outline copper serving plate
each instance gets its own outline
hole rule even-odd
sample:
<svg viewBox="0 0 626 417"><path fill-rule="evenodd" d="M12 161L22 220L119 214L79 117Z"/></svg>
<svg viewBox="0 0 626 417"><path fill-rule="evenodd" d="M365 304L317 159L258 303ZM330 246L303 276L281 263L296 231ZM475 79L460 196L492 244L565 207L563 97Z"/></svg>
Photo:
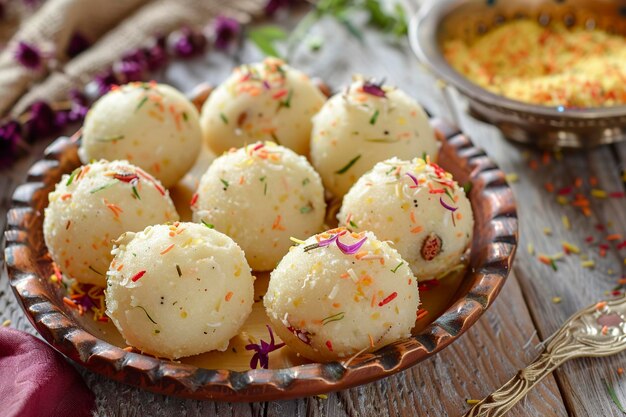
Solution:
<svg viewBox="0 0 626 417"><path fill-rule="evenodd" d="M432 356L460 337L491 305L504 284L511 267L517 245L518 223L514 198L502 171L462 133L440 120L431 120L442 143L438 162L461 183L471 182L472 187L469 195L475 216L475 228L468 270L439 290L440 310L433 306L432 317L414 328L413 337L395 342L373 353L362 354L346 362L309 363L288 354L288 347L273 353L286 352L270 358L271 369L249 370L249 356L231 367L229 352L201 355L176 362L124 350L124 344L112 325L103 329L86 315L82 316L63 303L64 289L49 280L53 267L43 239L42 225L48 194L64 173L70 172L80 164L77 154L77 143L68 137L60 137L46 149L43 159L35 163L29 171L26 183L16 188L5 234L5 257L11 286L28 318L38 331L54 348L85 368L121 382L163 394L199 399L231 401L261 401L308 396L343 389L370 382L396 373ZM260 307L252 321L263 319ZM255 325L264 330L263 323L250 323L252 333ZM430 296L422 295L426 306ZM248 354L240 348L238 355ZM173 190L174 198L180 190Z"/></svg>
<svg viewBox="0 0 626 417"><path fill-rule="evenodd" d="M626 105L598 108L574 109L543 106L516 101L493 93L473 83L450 66L443 55L441 45L448 39L461 39L471 43L483 34L507 21L522 18L536 19L542 26L554 21L561 21L566 27L580 26L591 30L595 28L626 36L626 3L622 0L518 0L496 1L474 0L437 0L428 2L411 21L409 39L413 50L423 64L437 76L469 98L470 110L475 117L499 127L507 138L544 147L589 147L626 140Z"/></svg>

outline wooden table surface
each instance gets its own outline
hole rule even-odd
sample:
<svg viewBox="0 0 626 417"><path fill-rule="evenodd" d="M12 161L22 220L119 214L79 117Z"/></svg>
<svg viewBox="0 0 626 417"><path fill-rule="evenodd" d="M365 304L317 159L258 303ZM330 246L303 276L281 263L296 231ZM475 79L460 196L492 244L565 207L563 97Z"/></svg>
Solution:
<svg viewBox="0 0 626 417"><path fill-rule="evenodd" d="M444 94L442 85L420 67L405 41L394 41L373 30L364 30L364 42L358 41L333 21L327 20L314 27L313 33L326 39L321 50L313 53L304 43L295 53L291 64L327 81L335 89L349 82L352 73L385 78L419 100L430 112L453 121L490 155L509 176L517 199L521 240L513 270L503 290L494 304L474 326L454 344L432 358L385 380L329 395L326 399L315 397L265 403L222 403L178 399L153 394L111 381L86 371L81 371L97 399L96 415L111 416L181 415L192 416L376 416L460 416L469 408L465 400L482 398L504 383L538 354L540 341L546 338L577 310L608 296L626 269L626 249L617 250L621 240L609 241L606 236L626 233L626 198L602 198L601 190L611 193L624 191L624 170L626 166L626 144L608 146L586 151L543 152L507 142L496 128L477 121L468 115L465 101L452 91ZM626 354L604 359L585 359L569 362L544 381L510 412L510 416L621 416L607 393L604 381L613 384L619 399L626 404L626 380L616 372L619 367L626 367ZM204 80L218 84L237 63L259 60L262 56L251 44L244 42L236 53L210 52L204 57L182 63L173 63L155 79L173 84L185 92ZM0 225L3 229L12 191L24 178L28 166L41 155L44 144L40 144L10 170L0 173ZM3 266L0 281L0 323L9 319L12 327L35 333L14 299ZM537 253L555 254L562 251L562 240L580 246L583 255L569 255L556 262L558 272L537 260ZM558 191L562 200L572 198L578 191L589 197L591 211L585 216L580 208L559 203ZM594 268L582 268L580 256L595 260ZM527 249L528 245L535 246L534 255Z"/></svg>

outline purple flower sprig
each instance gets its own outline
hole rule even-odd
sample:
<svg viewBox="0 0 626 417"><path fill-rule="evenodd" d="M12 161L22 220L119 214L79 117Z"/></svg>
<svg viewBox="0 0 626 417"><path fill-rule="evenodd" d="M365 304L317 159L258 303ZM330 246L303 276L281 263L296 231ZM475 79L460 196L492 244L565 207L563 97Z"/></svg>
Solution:
<svg viewBox="0 0 626 417"><path fill-rule="evenodd" d="M19 144L22 138L22 129L20 124L17 121L12 120L0 125L0 169L11 165L15 158L19 148Z"/></svg>
<svg viewBox="0 0 626 417"><path fill-rule="evenodd" d="M237 20L226 16L219 16L215 19L214 26L215 37L214 44L217 49L225 50L237 39L241 32L241 25Z"/></svg>
<svg viewBox="0 0 626 417"><path fill-rule="evenodd" d="M66 53L68 57L73 58L83 52L89 48L91 44L87 37L80 32L76 31L72 35L69 41L66 49Z"/></svg>
<svg viewBox="0 0 626 417"><path fill-rule="evenodd" d="M44 62L44 58L42 53L38 46L24 41L19 41L15 49L14 56L17 61L23 66L28 69L33 70L38 70L42 68Z"/></svg>
<svg viewBox="0 0 626 417"><path fill-rule="evenodd" d="M251 343L245 346L245 350L254 350L255 352L251 359L250 364L250 369L256 369L258 364L262 369L268 369L269 363L269 353L270 353L283 347L286 343L281 343L276 346L274 336L270 326L266 324L270 337L270 343L263 341L265 340L260 340L260 344Z"/></svg>

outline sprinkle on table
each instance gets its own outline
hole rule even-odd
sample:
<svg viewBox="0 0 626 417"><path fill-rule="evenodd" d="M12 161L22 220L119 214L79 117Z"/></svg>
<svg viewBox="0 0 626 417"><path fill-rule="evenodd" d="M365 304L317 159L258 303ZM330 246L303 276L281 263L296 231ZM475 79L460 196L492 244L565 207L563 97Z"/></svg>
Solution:
<svg viewBox="0 0 626 417"><path fill-rule="evenodd" d="M581 262L581 266L584 268L593 268L595 265L595 261L593 260L586 260Z"/></svg>
<svg viewBox="0 0 626 417"><path fill-rule="evenodd" d="M508 183L516 183L519 179L519 178L518 174L514 173L509 173L505 175L505 178Z"/></svg>

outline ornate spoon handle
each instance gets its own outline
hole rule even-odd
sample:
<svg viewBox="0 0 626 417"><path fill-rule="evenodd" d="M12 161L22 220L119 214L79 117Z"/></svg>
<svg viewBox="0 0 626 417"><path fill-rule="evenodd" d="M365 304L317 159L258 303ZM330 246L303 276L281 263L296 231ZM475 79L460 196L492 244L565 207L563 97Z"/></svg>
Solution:
<svg viewBox="0 0 626 417"><path fill-rule="evenodd" d="M504 415L539 382L564 362L573 358L586 356L590 357L611 355L626 350L626 298L622 298L596 304L580 311L569 319L554 335L542 354L533 362L496 391L475 405L466 413L464 417L495 417Z"/></svg>
<svg viewBox="0 0 626 417"><path fill-rule="evenodd" d="M549 374L568 358L556 362L553 353L544 352L532 363L524 369L519 371L516 375L496 391L473 406L465 415L467 417L491 417L502 416L507 412L520 400L540 381Z"/></svg>

